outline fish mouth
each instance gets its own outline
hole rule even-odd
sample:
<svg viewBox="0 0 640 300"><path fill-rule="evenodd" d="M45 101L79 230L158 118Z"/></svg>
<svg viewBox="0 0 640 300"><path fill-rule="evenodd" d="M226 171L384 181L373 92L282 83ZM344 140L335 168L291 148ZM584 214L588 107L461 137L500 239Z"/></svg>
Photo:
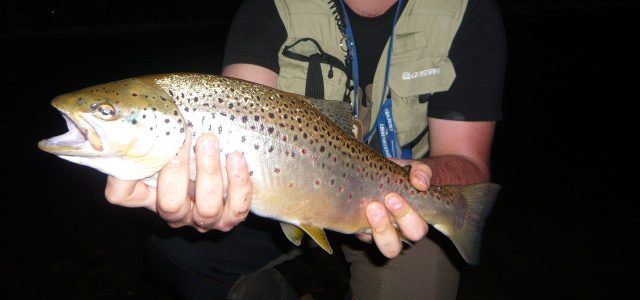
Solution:
<svg viewBox="0 0 640 300"><path fill-rule="evenodd" d="M95 156L103 154L103 145L101 140L95 129L89 123L79 116L70 116L63 113L64 118L68 129L67 133L46 139L42 140L38 143L38 147L42 150L57 155L80 156Z"/></svg>

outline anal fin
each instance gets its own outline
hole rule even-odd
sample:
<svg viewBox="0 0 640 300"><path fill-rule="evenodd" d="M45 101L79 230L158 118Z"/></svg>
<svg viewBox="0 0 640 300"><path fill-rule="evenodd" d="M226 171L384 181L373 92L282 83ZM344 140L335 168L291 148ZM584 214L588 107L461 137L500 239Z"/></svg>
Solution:
<svg viewBox="0 0 640 300"><path fill-rule="evenodd" d="M301 224L300 227L303 230L322 248L330 254L334 253L329 243L325 233L323 229L312 225L306 224Z"/></svg>

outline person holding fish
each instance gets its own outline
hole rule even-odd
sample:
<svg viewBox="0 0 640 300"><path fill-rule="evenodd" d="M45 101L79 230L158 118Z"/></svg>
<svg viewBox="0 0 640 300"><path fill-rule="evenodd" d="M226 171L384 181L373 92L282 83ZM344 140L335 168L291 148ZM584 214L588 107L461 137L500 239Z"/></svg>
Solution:
<svg viewBox="0 0 640 300"><path fill-rule="evenodd" d="M489 159L496 120L500 120L506 49L503 25L496 2L489 0L353 0L319 1L279 0L272 1L246 0L236 15L228 36L222 74L313 98L350 103L355 121L353 135L399 165L410 166L410 184L419 192L428 191L431 186L476 184L490 181ZM190 226L206 234L194 241L178 235L151 238L151 247L162 260L176 270L174 274L163 274L166 283L175 287L184 298L193 298L246 299L251 292L240 293L238 287L249 274L264 267L283 254L282 248L265 232L269 227L250 215L254 189L248 163L240 152L230 153L223 162L218 159L224 145L214 134L206 134L194 141L188 140L181 152L160 171L156 189L137 181L126 181L109 176L105 194L108 200L119 205L148 208L155 211L173 227ZM425 219L397 192L385 194L382 202L370 201L365 209L371 232L357 234L361 240L372 243L370 247L343 245L346 260L351 264L351 291L353 299L455 299L460 274L451 253L445 252L447 242L435 241ZM190 141L194 143L197 172L194 189L189 190ZM377 248L387 259L379 265L370 260L371 247ZM222 184L224 171L228 182L227 190ZM412 241L412 246L403 246L403 240Z"/></svg>

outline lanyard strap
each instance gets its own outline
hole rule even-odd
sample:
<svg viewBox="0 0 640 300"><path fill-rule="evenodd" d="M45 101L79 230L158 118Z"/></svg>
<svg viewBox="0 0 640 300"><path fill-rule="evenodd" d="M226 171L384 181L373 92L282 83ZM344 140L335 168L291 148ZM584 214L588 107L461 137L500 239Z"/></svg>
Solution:
<svg viewBox="0 0 640 300"><path fill-rule="evenodd" d="M393 43L395 39L396 23L398 23L404 0L398 0L396 11L393 21L393 25L391 29L391 35L389 38L389 49L387 52L387 62L384 77L384 87L382 93L381 106L376 119L376 124L364 138L364 142L368 144L377 131L382 147L382 152L385 157L390 157L408 159L412 158L411 148L401 150L395 123L393 119L392 99L387 97L389 90L389 71L391 68L391 59L393 55ZM347 25L347 39L354 41L353 43L350 42L351 49L354 61L353 65L355 69L353 73L354 75L354 83L357 82L357 54L355 50L355 40L353 38L353 33L346 10L344 12ZM357 115L359 104L357 94L354 112ZM344 1L341 0L342 8L344 9Z"/></svg>
<svg viewBox="0 0 640 300"><path fill-rule="evenodd" d="M359 117L359 93L358 95L359 87L359 69L357 52L354 34L353 33L348 14L343 0L339 0L341 5L346 25L346 38L347 48L349 52L352 59L352 78L354 86L354 98L353 113L356 118Z"/></svg>
<svg viewBox="0 0 640 300"><path fill-rule="evenodd" d="M397 7L392 27L392 31L390 36L385 73L384 86L381 101L382 104L376 119L376 125L369 131L364 140L365 143L369 143L376 131L378 132L382 147L383 154L388 157L411 159L412 155L410 148L401 150L399 143L392 110L392 99L387 97L389 89L389 75L395 36L395 27L401 12L404 0L398 0ZM343 9L346 26L347 42L347 46L352 58L352 70L354 85L354 96L355 98L353 112L357 118L359 115L359 98L358 94L359 86L359 73L358 60L355 39L344 2L344 0L341 0L340 3Z"/></svg>

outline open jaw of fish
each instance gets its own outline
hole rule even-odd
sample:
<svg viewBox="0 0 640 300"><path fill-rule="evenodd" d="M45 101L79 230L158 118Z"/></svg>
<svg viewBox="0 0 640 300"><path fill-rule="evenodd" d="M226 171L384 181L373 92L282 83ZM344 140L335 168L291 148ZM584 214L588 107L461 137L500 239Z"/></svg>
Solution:
<svg viewBox="0 0 640 300"><path fill-rule="evenodd" d="M145 179L145 183L155 185L155 175L183 146L188 131L194 142L202 133L216 133L222 147L221 157L236 150L244 154L253 186L252 213L281 221L283 231L289 240L298 245L305 234L310 236L330 254L332 250L323 229L350 234L370 230L364 209L370 201L382 201L388 192L401 194L429 224L449 237L467 262L475 264L478 260L482 228L499 190L497 184L483 183L466 186L434 186L427 192L417 191L410 183L408 171L387 159L353 137L350 103L311 99L249 82L216 75L182 73L150 75L98 85L56 97L51 104L64 115L69 131L62 135L41 141L38 145L43 150L75 163L85 165L125 180ZM195 180L195 160L191 154L191 179Z"/></svg>
<svg viewBox="0 0 640 300"><path fill-rule="evenodd" d="M89 123L85 121L80 117L76 117L74 121L69 115L62 113L63 117L66 122L68 131L64 134L40 141L38 145L41 150L60 156L93 156L104 155L103 151L104 149L102 142L97 130L92 127Z"/></svg>

